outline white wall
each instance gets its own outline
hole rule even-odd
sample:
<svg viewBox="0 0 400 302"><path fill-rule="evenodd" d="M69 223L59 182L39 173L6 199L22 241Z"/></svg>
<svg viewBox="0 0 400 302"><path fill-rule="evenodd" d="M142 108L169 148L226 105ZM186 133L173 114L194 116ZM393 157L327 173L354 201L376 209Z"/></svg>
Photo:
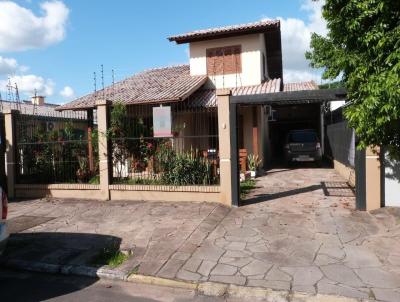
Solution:
<svg viewBox="0 0 400 302"><path fill-rule="evenodd" d="M390 159L386 153L386 159L387 163L385 163L385 206L393 206L400 207L400 163Z"/></svg>
<svg viewBox="0 0 400 302"><path fill-rule="evenodd" d="M190 43L190 69L191 75L203 75L207 74L207 66L206 51L208 48L212 48L228 46L241 45L242 51L241 58L242 72L239 74L235 74L211 76L209 86L214 86L217 88L232 88L240 86L244 86L257 85L261 83L263 78L262 73L262 51L265 50L264 39L262 34L253 34L249 35L241 36L219 39L195 42Z"/></svg>
<svg viewBox="0 0 400 302"><path fill-rule="evenodd" d="M344 104L345 106L345 100L342 100L338 101L331 101L330 104L330 110L332 111L337 109L343 106Z"/></svg>

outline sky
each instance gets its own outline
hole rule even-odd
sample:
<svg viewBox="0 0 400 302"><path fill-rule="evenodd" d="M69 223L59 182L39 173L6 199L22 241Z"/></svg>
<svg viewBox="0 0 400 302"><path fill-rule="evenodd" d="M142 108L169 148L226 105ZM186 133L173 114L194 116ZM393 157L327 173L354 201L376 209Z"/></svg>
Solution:
<svg viewBox="0 0 400 302"><path fill-rule="evenodd" d="M146 69L188 63L188 45L175 45L167 40L168 36L198 29L253 22L265 19L280 19L282 39L284 74L284 83L311 80L321 83L321 71L310 68L303 54L309 47L311 32L326 35L326 25L321 16L321 7L324 1L298 0L207 0L198 1L176 0L151 0L143 1L121 0L46 0L0 0L0 89L3 99L7 99L7 84L9 79L13 86L16 82L22 99L27 99L35 93L46 96L47 102L62 104L94 91L94 71L97 76L97 88L101 87L101 65L104 65L104 82L106 86L112 84L112 69L116 81Z"/></svg>

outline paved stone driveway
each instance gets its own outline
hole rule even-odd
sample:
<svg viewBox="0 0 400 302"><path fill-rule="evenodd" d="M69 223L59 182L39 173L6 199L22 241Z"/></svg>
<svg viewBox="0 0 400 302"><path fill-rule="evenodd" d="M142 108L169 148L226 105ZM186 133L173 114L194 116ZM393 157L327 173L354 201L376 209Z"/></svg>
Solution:
<svg viewBox="0 0 400 302"><path fill-rule="evenodd" d="M54 264L71 264L80 265L87 264L96 253L113 243L120 244L120 249L132 249L135 255L118 268L123 271L137 271L142 274L154 275L176 251L183 246L190 246L197 247L200 243L217 225L230 210L215 204L199 203L123 202L80 201L74 200L43 199L9 203L9 215L11 228L20 233L16 234L10 239L7 256L11 259L35 261Z"/></svg>
<svg viewBox="0 0 400 302"><path fill-rule="evenodd" d="M353 211L355 199L353 193L336 173L329 169L298 169L294 170L274 170L257 181L257 188L246 201L249 205L233 210L193 253L178 252L172 258L158 275L188 280L207 280L251 286L255 286L315 293L334 294L360 298L374 298L385 301L400 301L400 214L393 209L380 210L373 214ZM170 267L180 263L174 259L187 260L175 274Z"/></svg>
<svg viewBox="0 0 400 302"><path fill-rule="evenodd" d="M107 202L56 200L34 200L10 204L10 217L14 218L23 216L38 217L38 225L24 231L20 225L21 234L30 233L62 232L66 234L88 233L114 236L121 239L121 248L134 248L134 256L117 269L128 271L137 271L142 274L193 281L214 281L252 286L340 295L363 298L375 298L382 301L400 302L400 210L387 208L371 213L354 211L354 198L352 192L338 175L331 169L295 169L291 170L274 170L257 181L258 188L248 196L245 206L231 210L215 204L194 203L120 202ZM80 245L90 248L90 244L75 239L75 246ZM51 260L57 257L38 255ZM53 254L58 255L56 249Z"/></svg>

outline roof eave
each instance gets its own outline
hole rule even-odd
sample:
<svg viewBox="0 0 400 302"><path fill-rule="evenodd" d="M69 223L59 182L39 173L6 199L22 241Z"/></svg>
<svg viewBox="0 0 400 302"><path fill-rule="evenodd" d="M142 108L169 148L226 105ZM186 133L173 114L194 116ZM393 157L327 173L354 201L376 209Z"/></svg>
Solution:
<svg viewBox="0 0 400 302"><path fill-rule="evenodd" d="M185 34L175 36L171 36L167 38L170 42L174 42L177 44L182 44L201 41L209 40L218 39L236 36L241 36L245 35L261 33L265 33L270 31L274 31L280 28L280 24L279 23L275 24L272 24L267 27L263 28L252 29L242 30L244 29L239 30L235 30L227 32L196 34L185 36Z"/></svg>

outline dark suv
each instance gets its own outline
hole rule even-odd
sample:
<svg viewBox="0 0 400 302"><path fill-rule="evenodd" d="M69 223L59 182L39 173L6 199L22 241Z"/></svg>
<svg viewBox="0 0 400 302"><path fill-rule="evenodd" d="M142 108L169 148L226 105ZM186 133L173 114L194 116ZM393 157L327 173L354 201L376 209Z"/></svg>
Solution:
<svg viewBox="0 0 400 302"><path fill-rule="evenodd" d="M286 142L284 148L285 159L288 164L295 161L300 162L313 161L317 162L321 161L322 155L321 151L321 147L316 130L304 129L302 130L293 130L289 132L286 138Z"/></svg>

